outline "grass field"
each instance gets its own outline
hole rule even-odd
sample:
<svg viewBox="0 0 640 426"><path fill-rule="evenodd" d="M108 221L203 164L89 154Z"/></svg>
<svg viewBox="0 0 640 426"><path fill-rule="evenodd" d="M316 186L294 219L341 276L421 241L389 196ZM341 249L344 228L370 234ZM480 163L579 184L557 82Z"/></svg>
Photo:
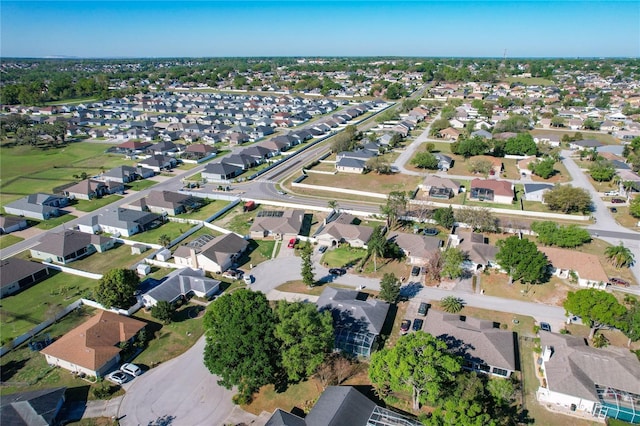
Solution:
<svg viewBox="0 0 640 426"><path fill-rule="evenodd" d="M0 236L0 249L4 249L12 245L24 240L23 238L16 236L8 234L5 234Z"/></svg>
<svg viewBox="0 0 640 426"><path fill-rule="evenodd" d="M103 207L120 199L120 197L114 194L95 199L89 200L77 200L74 206L77 210L87 212L91 212Z"/></svg>
<svg viewBox="0 0 640 426"><path fill-rule="evenodd" d="M156 184L158 182L151 180L146 179L142 180L139 180L131 182L127 184L126 185L127 190L138 191L140 191L148 188Z"/></svg>
<svg viewBox="0 0 640 426"><path fill-rule="evenodd" d="M365 249L353 248L348 245L343 245L343 246L327 251L322 257L322 263L330 267L341 267L355 265L366 256L367 252Z"/></svg>
<svg viewBox="0 0 640 426"><path fill-rule="evenodd" d="M102 169L107 170L118 165L132 164L132 160L127 160L122 156L104 153L110 145L87 143L89 142L75 142L59 148L43 149L26 146L6 147L0 147L0 201L4 204L29 194L37 192L51 192L53 188L61 185L78 181L73 175L79 175L83 172L90 176L100 173Z"/></svg>
<svg viewBox="0 0 640 426"><path fill-rule="evenodd" d="M304 184L324 186L388 194L392 191L413 191L422 179L420 176L410 176L401 174L385 175L379 175L375 173L359 174L346 173L342 172L335 175L314 174L310 174L308 178L303 181ZM346 198L351 198L348 194L342 194ZM296 187L295 191L300 190Z"/></svg>
<svg viewBox="0 0 640 426"><path fill-rule="evenodd" d="M154 244L159 244L159 236L166 234L171 241L176 238L194 226L187 223L167 222L156 228L128 237L128 239L136 241Z"/></svg>
<svg viewBox="0 0 640 426"><path fill-rule="evenodd" d="M137 255L131 255L131 246L120 244L116 244L114 248L102 253L95 253L83 259L74 262L69 265L72 268L99 274L103 274L111 269L118 268L128 268L144 258L149 253L144 253Z"/></svg>
<svg viewBox="0 0 640 426"><path fill-rule="evenodd" d="M584 130L577 131L573 130L555 129L534 129L529 132L533 137L544 135L553 134L557 134L561 137L566 134L570 136L574 136L574 134L578 132L582 134L585 139L594 139L608 145L618 145L621 143L614 137L606 133L583 131Z"/></svg>
<svg viewBox="0 0 640 426"><path fill-rule="evenodd" d="M66 214L61 216L38 222L35 226L40 229L49 230L54 228L62 224L70 221L76 218L76 216L70 214Z"/></svg>
<svg viewBox="0 0 640 426"><path fill-rule="evenodd" d="M206 219L210 217L215 213L219 211L226 206L228 202L220 200L214 200L216 201L211 201L206 205L197 210L192 212L179 215L180 218L189 219L193 219L202 220Z"/></svg>

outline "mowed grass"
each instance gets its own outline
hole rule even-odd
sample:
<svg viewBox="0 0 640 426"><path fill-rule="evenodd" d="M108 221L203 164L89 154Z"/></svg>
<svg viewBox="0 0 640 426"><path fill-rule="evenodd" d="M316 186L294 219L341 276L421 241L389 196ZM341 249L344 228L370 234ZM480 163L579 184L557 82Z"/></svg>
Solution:
<svg viewBox="0 0 640 426"><path fill-rule="evenodd" d="M69 214L64 214L64 215L46 220L41 221L36 224L35 227L45 230L49 230L54 228L62 224L70 221L77 218L76 216Z"/></svg>
<svg viewBox="0 0 640 426"><path fill-rule="evenodd" d="M0 201L5 204L26 195L37 192L50 192L55 187L80 180L73 175L79 175L83 172L90 176L100 173L102 167L106 170L119 165L132 164L132 160L127 160L122 156L104 153L109 145L84 142L75 142L59 148L41 149L28 146L0 147L0 189L2 193Z"/></svg>
<svg viewBox="0 0 640 426"><path fill-rule="evenodd" d="M310 185L314 185L331 187L387 194L393 191L413 191L423 178L419 176L412 176L400 174L386 175L379 175L373 172L365 174L355 174L341 172L335 175L311 174L301 183ZM294 191L298 191L297 187Z"/></svg>
<svg viewBox="0 0 640 426"><path fill-rule="evenodd" d="M214 214L219 211L227 205L228 205L228 202L220 200L214 200L216 201L211 201L206 205L195 211L188 213L182 214L177 217L187 219L191 219L204 220L210 217Z"/></svg>
<svg viewBox="0 0 640 426"><path fill-rule="evenodd" d="M357 248L353 248L348 245L343 245L343 246L327 251L322 257L321 262L328 267L337 267L352 266L357 264L367 255L367 251L365 249Z"/></svg>
<svg viewBox="0 0 640 426"><path fill-rule="evenodd" d="M250 404L241 406L244 410L256 415L260 415L264 411L271 413L277 408L290 412L295 407L308 409L312 407L322 392L322 386L314 378L289 386L286 390L281 392L276 391L274 385L267 385L262 387L257 394L253 394L253 399Z"/></svg>
<svg viewBox="0 0 640 426"><path fill-rule="evenodd" d="M5 234L0 236L0 249L4 249L12 245L24 240L23 238L9 234Z"/></svg>
<svg viewBox="0 0 640 426"><path fill-rule="evenodd" d="M3 298L0 308L0 334L3 340L9 340L23 334L48 318L50 318L76 300L91 293L98 285L98 281L78 276L55 271L52 271L50 278L40 282L16 294Z"/></svg>
<svg viewBox="0 0 640 426"><path fill-rule="evenodd" d="M86 212L91 212L108 205L120 199L120 197L114 194L114 195L105 196L100 198L89 200L78 200L73 206L78 210Z"/></svg>
<svg viewBox="0 0 640 426"><path fill-rule="evenodd" d="M163 235L167 235L171 241L195 226L187 223L167 222L158 227L126 238L132 240L146 243L159 244L159 238Z"/></svg>
<svg viewBox="0 0 640 426"><path fill-rule="evenodd" d="M131 255L131 246L117 243L114 248L102 253L94 253L80 260L73 262L66 266L84 271L100 274L104 274L111 269L118 268L128 269L129 268L146 257L151 252L147 252L137 255Z"/></svg>

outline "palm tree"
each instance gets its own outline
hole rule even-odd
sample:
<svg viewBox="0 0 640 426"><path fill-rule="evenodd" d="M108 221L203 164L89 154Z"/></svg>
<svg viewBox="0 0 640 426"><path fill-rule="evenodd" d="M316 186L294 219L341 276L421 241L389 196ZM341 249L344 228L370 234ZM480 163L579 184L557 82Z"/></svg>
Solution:
<svg viewBox="0 0 640 426"><path fill-rule="evenodd" d="M159 236L158 241L158 242L161 246L166 247L170 244L171 241L168 235L167 234L163 234Z"/></svg>
<svg viewBox="0 0 640 426"><path fill-rule="evenodd" d="M634 262L635 258L633 253L630 249L626 247L621 242L616 246L610 246L605 249L605 255L614 266L618 268L625 266L631 266Z"/></svg>
<svg viewBox="0 0 640 426"><path fill-rule="evenodd" d="M383 257L385 253L386 245L386 239L382 229L379 225L374 230L373 234L369 240L367 245L369 253L373 256L374 264L374 272L378 271L377 270L377 260L378 256Z"/></svg>
<svg viewBox="0 0 640 426"><path fill-rule="evenodd" d="M457 297L453 296L448 296L441 299L441 305L444 310L449 313L456 313L461 311L464 305L463 300Z"/></svg>
<svg viewBox="0 0 640 426"><path fill-rule="evenodd" d="M327 204L330 209L337 211L339 210L339 206L337 201L335 200L329 200Z"/></svg>

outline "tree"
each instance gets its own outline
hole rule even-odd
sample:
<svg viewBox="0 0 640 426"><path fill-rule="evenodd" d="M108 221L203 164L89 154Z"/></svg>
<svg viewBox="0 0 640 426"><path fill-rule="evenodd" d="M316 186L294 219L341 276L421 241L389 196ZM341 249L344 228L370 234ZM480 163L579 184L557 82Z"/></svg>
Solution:
<svg viewBox="0 0 640 426"><path fill-rule="evenodd" d="M589 167L589 171L592 178L598 182L609 181L613 178L616 172L614 165L610 161L604 160L600 160L602 161L597 161Z"/></svg>
<svg viewBox="0 0 640 426"><path fill-rule="evenodd" d="M301 268L301 272L303 283L309 287L309 288L313 287L315 282L313 270L313 263L311 258L313 251L313 247L308 240L303 246L301 253L302 264Z"/></svg>
<svg viewBox="0 0 640 426"><path fill-rule="evenodd" d="M394 347L382 349L372 355L369 370L369 376L374 387L383 394L386 389L396 392L410 392L412 396L413 409L418 409L421 403L432 402L437 400L449 383L453 381L456 373L460 371L462 367L461 360L458 356L451 354L445 342L429 334L419 331L400 338Z"/></svg>
<svg viewBox="0 0 640 426"><path fill-rule="evenodd" d="M388 196L386 204L380 207L382 214L386 216L387 228L390 229L394 225L395 225L400 214L405 212L408 201L406 192L402 191L391 191Z"/></svg>
<svg viewBox="0 0 640 426"><path fill-rule="evenodd" d="M167 301L162 300L155 305L151 308L151 316L161 321L165 324L168 324L172 322L175 309L172 304Z"/></svg>
<svg viewBox="0 0 640 426"><path fill-rule="evenodd" d="M630 202L629 207L629 212L632 216L636 218L640 218L640 196L637 196Z"/></svg>
<svg viewBox="0 0 640 426"><path fill-rule="evenodd" d="M449 247L442 252L441 259L441 264L442 266L440 272L443 275L451 279L454 279L462 276L463 270L463 263L466 259L465 253L458 249L453 247Z"/></svg>
<svg viewBox="0 0 640 426"><path fill-rule="evenodd" d="M555 164L555 160L551 157L546 157L546 158L530 163L528 167L534 174L543 178L543 179L547 179L553 175L555 171L554 168Z"/></svg>
<svg viewBox="0 0 640 426"><path fill-rule="evenodd" d="M537 155L537 146L532 137L529 133L521 133L515 137L507 139L504 150L506 154L513 155Z"/></svg>
<svg viewBox="0 0 640 426"><path fill-rule="evenodd" d="M551 126L554 127L564 127L565 123L565 119L562 117L554 116L551 120Z"/></svg>
<svg viewBox="0 0 640 426"><path fill-rule="evenodd" d="M204 352L204 363L211 373L220 376L219 384L229 389L233 386L238 386L240 393L246 401L250 395L261 386L270 383L274 376L279 357L279 342L275 337L275 316L264 293L243 289L239 289L219 298L209 306L204 317L204 325L206 336L206 344Z"/></svg>
<svg viewBox="0 0 640 426"><path fill-rule="evenodd" d="M442 308L445 312L452 313L457 313L461 311L464 305L463 300L457 297L453 296L447 296L441 299L441 304Z"/></svg>
<svg viewBox="0 0 640 426"><path fill-rule="evenodd" d="M437 208L434 213L433 219L441 226L447 229L451 229L455 222L455 218L453 209L451 205L447 208Z"/></svg>
<svg viewBox="0 0 640 426"><path fill-rule="evenodd" d="M534 243L526 239L521 239L516 236L512 236L498 241L496 245L499 249L496 255L496 260L500 267L506 270L512 279L512 280L535 284L544 282L547 276L548 261L545 254L539 251Z"/></svg>
<svg viewBox="0 0 640 426"><path fill-rule="evenodd" d="M168 247L171 242L171 241L170 237L166 234L163 234L159 236L158 241L159 244L164 247Z"/></svg>
<svg viewBox="0 0 640 426"><path fill-rule="evenodd" d="M382 299L391 304L395 304L397 301L400 294L400 290L401 284L399 279L392 273L385 273L382 278L380 284L381 290L379 296Z"/></svg>
<svg viewBox="0 0 640 426"><path fill-rule="evenodd" d="M376 172L378 174L391 174L391 166L389 162L385 158L381 156L375 156L368 159L365 164L366 169Z"/></svg>
<svg viewBox="0 0 640 426"><path fill-rule="evenodd" d="M589 193L585 189L574 187L570 185L555 185L555 187L545 192L543 196L543 200L551 210L567 213L580 212L584 214L588 213L590 211L592 202Z"/></svg>
<svg viewBox="0 0 640 426"><path fill-rule="evenodd" d="M621 241L617 246L610 246L605 249L604 253L607 258L616 268L620 268L624 266L630 266L634 263L635 257L632 251L628 248L624 246Z"/></svg>
<svg viewBox="0 0 640 426"><path fill-rule="evenodd" d="M382 257L385 255L386 246L387 242L384 232L383 228L380 226L376 226L374 229L369 241L367 244L367 249L369 254L373 256L374 266L374 272L378 271L377 270L377 260L379 256Z"/></svg>
<svg viewBox="0 0 640 426"><path fill-rule="evenodd" d="M134 294L138 287L140 280L136 272L129 269L111 269L99 280L98 286L95 292L96 301L108 309L113 307L123 309L127 309L137 302Z"/></svg>
<svg viewBox="0 0 640 426"><path fill-rule="evenodd" d="M555 245L559 247L569 247L571 248L583 245L585 243L591 241L591 236L587 230L576 225L557 225L555 222L547 221L541 222L533 222L530 229L536 233L538 242L546 246Z"/></svg>
<svg viewBox="0 0 640 426"><path fill-rule="evenodd" d="M494 165L489 160L483 159L474 160L469 162L468 168L471 173L479 173L484 175L488 175Z"/></svg>
<svg viewBox="0 0 640 426"><path fill-rule="evenodd" d="M456 210L455 214L455 218L458 223L464 223L470 226L475 232L475 230L483 232L496 232L498 229L498 222L490 209L484 208L465 207Z"/></svg>
<svg viewBox="0 0 640 426"><path fill-rule="evenodd" d="M575 292L569 292L563 306L568 313L581 317L583 322L591 328L589 339L593 338L597 330L607 327L613 327L625 329L623 320L626 313L625 307L618 302L614 295L597 289L583 289Z"/></svg>
<svg viewBox="0 0 640 426"><path fill-rule="evenodd" d="M313 374L331 351L334 343L333 332L333 320L330 311L319 312L314 304L299 302L290 303L281 299L277 304L275 311L277 322L274 333L280 343L281 363L290 381L297 382L308 377Z"/></svg>
<svg viewBox="0 0 640 426"><path fill-rule="evenodd" d="M411 161L411 165L412 164L419 168L434 170L438 169L439 160L431 153L427 151L423 151L416 154Z"/></svg>
<svg viewBox="0 0 640 426"><path fill-rule="evenodd" d="M339 209L339 205L337 201L335 200L329 200L327 204L327 206L331 209L335 211L338 211Z"/></svg>
<svg viewBox="0 0 640 426"><path fill-rule="evenodd" d="M600 130L600 123L599 123L594 120L590 118L588 118L584 120L583 124L583 128L587 130Z"/></svg>
<svg viewBox="0 0 640 426"><path fill-rule="evenodd" d="M627 311L622 321L628 326L623 331L629 340L628 344L629 346L632 341L636 341L640 340L640 302L634 297L628 295L625 297L625 301L629 306Z"/></svg>
<svg viewBox="0 0 640 426"><path fill-rule="evenodd" d="M475 135L475 137L455 142L451 144L451 149L454 154L463 155L466 159L472 156L481 155L487 153L489 149L489 145L487 141L481 137Z"/></svg>

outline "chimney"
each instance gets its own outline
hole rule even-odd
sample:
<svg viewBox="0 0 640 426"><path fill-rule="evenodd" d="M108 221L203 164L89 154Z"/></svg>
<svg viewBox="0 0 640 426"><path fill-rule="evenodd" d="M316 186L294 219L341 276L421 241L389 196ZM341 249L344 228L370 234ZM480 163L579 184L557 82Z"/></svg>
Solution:
<svg viewBox="0 0 640 426"><path fill-rule="evenodd" d="M194 248L190 248L191 267L195 269L198 269L198 262L197 258L196 251Z"/></svg>
<svg viewBox="0 0 640 426"><path fill-rule="evenodd" d="M549 346L545 346L542 356L544 362L548 362L550 359L553 353L553 348Z"/></svg>

